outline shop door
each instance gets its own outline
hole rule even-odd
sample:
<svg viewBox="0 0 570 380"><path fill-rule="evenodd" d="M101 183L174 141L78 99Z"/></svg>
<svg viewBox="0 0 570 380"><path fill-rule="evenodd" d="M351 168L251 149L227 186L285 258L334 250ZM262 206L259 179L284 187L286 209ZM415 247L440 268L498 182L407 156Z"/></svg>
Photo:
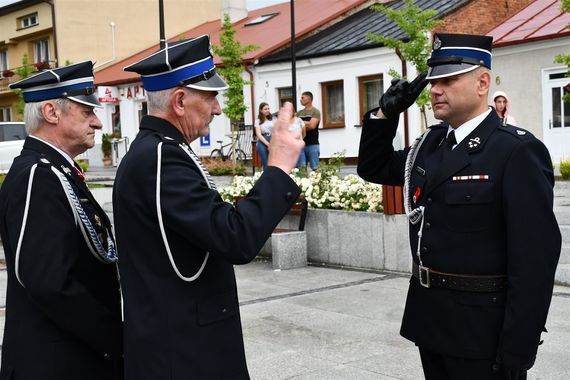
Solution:
<svg viewBox="0 0 570 380"><path fill-rule="evenodd" d="M544 98L544 118L543 122L544 142L550 152L553 162L557 164L562 159L566 159L570 158L570 102L564 102L563 98L565 94L570 94L570 78L565 77L565 71L560 72L547 72L546 81L543 92Z"/></svg>

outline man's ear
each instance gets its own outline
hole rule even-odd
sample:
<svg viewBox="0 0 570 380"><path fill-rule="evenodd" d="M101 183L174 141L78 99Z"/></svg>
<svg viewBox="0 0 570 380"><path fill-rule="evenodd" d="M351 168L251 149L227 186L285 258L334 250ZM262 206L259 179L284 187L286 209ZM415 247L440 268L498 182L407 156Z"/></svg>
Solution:
<svg viewBox="0 0 570 380"><path fill-rule="evenodd" d="M58 124L61 114L61 110L53 103L49 101L45 101L41 106L41 112L43 117L47 123L52 124Z"/></svg>
<svg viewBox="0 0 570 380"><path fill-rule="evenodd" d="M170 99L170 103L171 107L176 115L179 117L183 116L185 112L185 105L184 107L185 95L186 95L183 89L179 88L173 92Z"/></svg>
<svg viewBox="0 0 570 380"><path fill-rule="evenodd" d="M478 87L479 93L486 96L490 88L491 82L491 76L489 70L485 70L480 73L480 74L478 78Z"/></svg>

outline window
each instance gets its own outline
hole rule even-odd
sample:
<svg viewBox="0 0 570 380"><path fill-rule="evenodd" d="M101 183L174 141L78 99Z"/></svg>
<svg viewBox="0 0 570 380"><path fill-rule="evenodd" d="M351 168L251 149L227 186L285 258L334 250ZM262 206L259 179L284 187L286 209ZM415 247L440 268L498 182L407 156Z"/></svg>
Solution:
<svg viewBox="0 0 570 380"><path fill-rule="evenodd" d="M288 87L284 88L277 88L278 92L279 106L280 108L282 106L284 102L289 101L287 102L292 102L292 89L291 87Z"/></svg>
<svg viewBox="0 0 570 380"><path fill-rule="evenodd" d="M8 53L6 49L2 50L0 50L0 72L1 72L8 69Z"/></svg>
<svg viewBox="0 0 570 380"><path fill-rule="evenodd" d="M323 128L340 128L345 126L343 80L338 81L328 82L321 84L323 98Z"/></svg>
<svg viewBox="0 0 570 380"><path fill-rule="evenodd" d="M18 19L19 21L19 28L21 29L26 28L37 25L39 21L38 19L38 15L39 14L36 13L28 15L22 17Z"/></svg>
<svg viewBox="0 0 570 380"><path fill-rule="evenodd" d="M246 28L248 26L251 26L261 24L274 17L278 15L279 15L278 11L277 13L273 13L262 15L245 24Z"/></svg>
<svg viewBox="0 0 570 380"><path fill-rule="evenodd" d="M116 138L121 136L121 123L120 106L121 105L117 104L113 106L112 115L112 124L113 134Z"/></svg>
<svg viewBox="0 0 570 380"><path fill-rule="evenodd" d="M358 79L359 87L359 99L360 121L362 120L365 113L374 108L378 107L380 97L383 93L383 80L381 74L359 77Z"/></svg>
<svg viewBox="0 0 570 380"><path fill-rule="evenodd" d="M49 47L49 39L43 39L45 40L41 40L34 42L34 62L47 62L50 60Z"/></svg>
<svg viewBox="0 0 570 380"><path fill-rule="evenodd" d="M565 86L561 87L554 87L551 89L552 93L552 128L566 128L570 127L570 103L564 101L563 96L569 93Z"/></svg>
<svg viewBox="0 0 570 380"><path fill-rule="evenodd" d="M11 108L9 107L0 107L0 122L7 122L12 121L11 114Z"/></svg>

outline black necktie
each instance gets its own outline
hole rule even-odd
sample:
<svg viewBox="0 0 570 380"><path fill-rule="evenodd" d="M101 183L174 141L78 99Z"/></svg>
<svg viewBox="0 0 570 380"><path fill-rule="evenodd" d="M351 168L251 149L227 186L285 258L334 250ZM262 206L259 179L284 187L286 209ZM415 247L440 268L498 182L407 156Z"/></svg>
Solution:
<svg viewBox="0 0 570 380"><path fill-rule="evenodd" d="M453 130L447 135L446 139L444 143L447 150L450 151L452 150L453 146L457 144L457 142L455 136L454 130Z"/></svg>

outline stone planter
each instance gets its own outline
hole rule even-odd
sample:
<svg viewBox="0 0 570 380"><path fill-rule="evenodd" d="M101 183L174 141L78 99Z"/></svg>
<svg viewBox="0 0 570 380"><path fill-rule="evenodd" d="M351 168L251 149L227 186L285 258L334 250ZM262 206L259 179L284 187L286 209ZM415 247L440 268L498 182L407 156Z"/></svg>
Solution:
<svg viewBox="0 0 570 380"><path fill-rule="evenodd" d="M310 262L336 265L367 269L411 272L411 257L408 240L408 223L405 215L385 215L381 213L374 213L318 209L309 209L305 229L307 237L308 258ZM293 228L294 220L290 220L286 217L279 225L285 228Z"/></svg>

